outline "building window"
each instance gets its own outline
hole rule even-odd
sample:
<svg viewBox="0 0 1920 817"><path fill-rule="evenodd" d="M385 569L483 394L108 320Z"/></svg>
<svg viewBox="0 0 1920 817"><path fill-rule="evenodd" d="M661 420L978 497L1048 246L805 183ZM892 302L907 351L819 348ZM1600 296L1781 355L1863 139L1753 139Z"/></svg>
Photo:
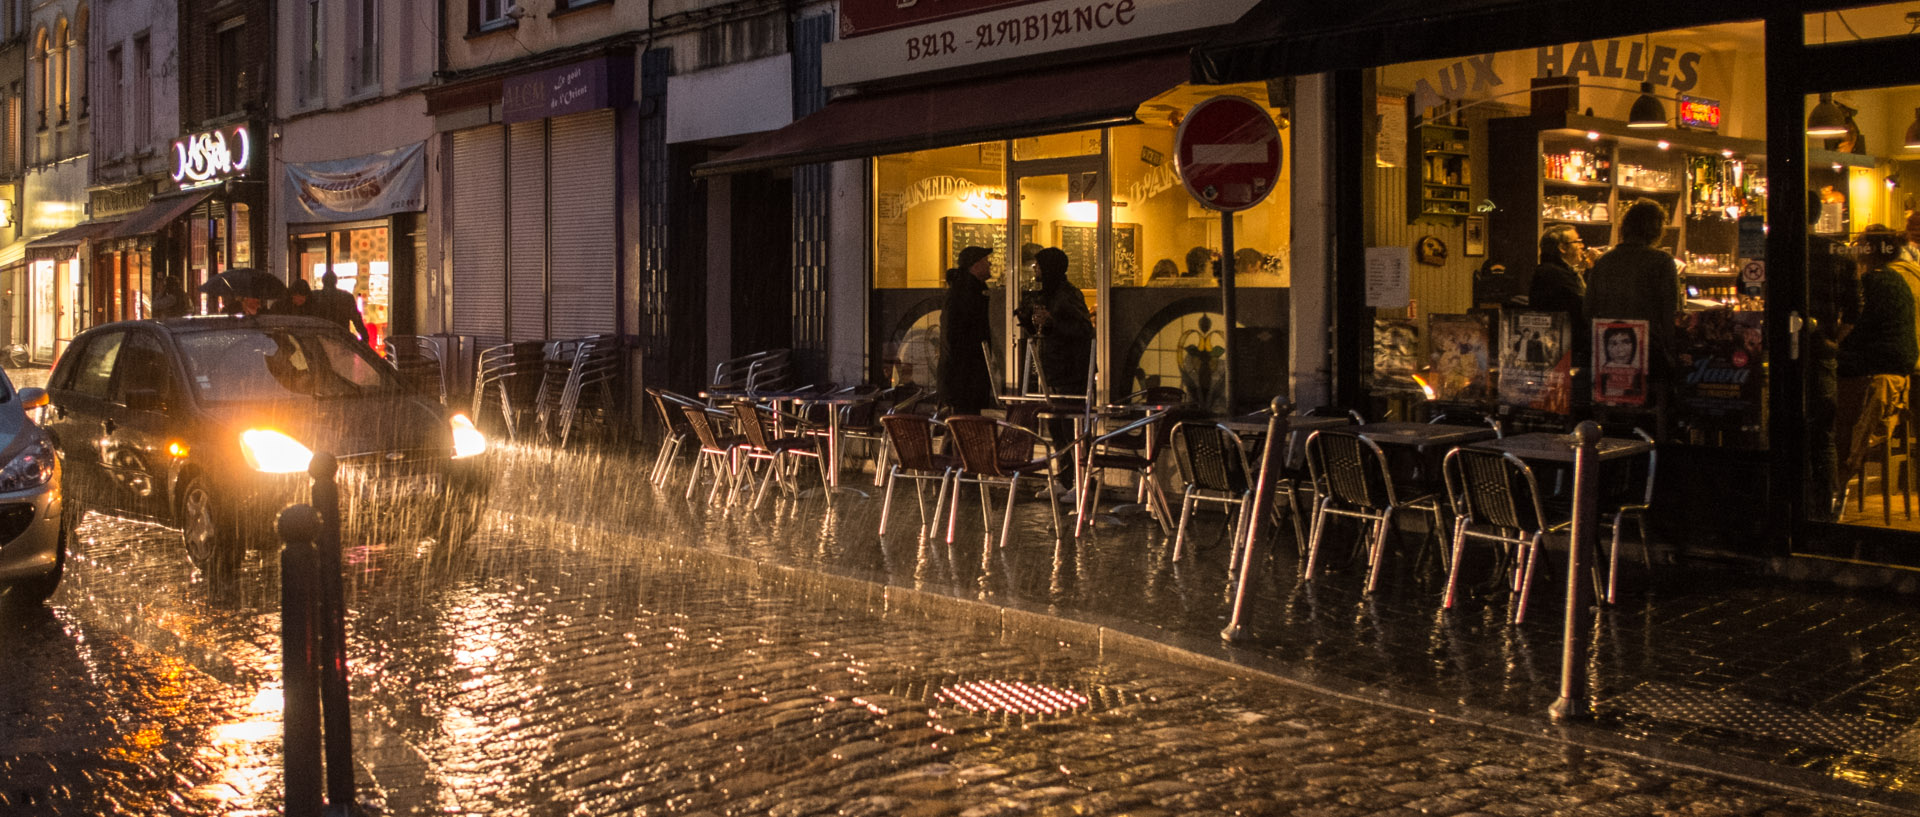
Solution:
<svg viewBox="0 0 1920 817"><path fill-rule="evenodd" d="M16 83L9 88L10 92L4 103L4 156L0 156L0 175L11 177L20 174L23 144L22 129L23 101L20 95L20 85Z"/></svg>
<svg viewBox="0 0 1920 817"><path fill-rule="evenodd" d="M470 0L470 18L472 22L470 29L474 31L488 31L514 24L514 18L508 15L509 9L519 10L518 5L512 0Z"/></svg>
<svg viewBox="0 0 1920 817"><path fill-rule="evenodd" d="M76 118L85 119L90 116L89 85L90 52L88 43L90 10L83 4L78 10L74 27L69 39L68 64L71 71L66 87L69 93L78 93L79 99L74 109Z"/></svg>
<svg viewBox="0 0 1920 817"><path fill-rule="evenodd" d="M240 112L242 108L242 96L246 92L249 79L244 62L245 48L245 18L233 18L219 25L215 33L215 72L216 82L214 102L214 114L221 115Z"/></svg>
<svg viewBox="0 0 1920 817"><path fill-rule="evenodd" d="M33 65L35 90L33 103L37 112L37 128L43 130L49 125L48 108L52 84L50 74L52 67L48 51L48 34L42 28L37 35L33 52Z"/></svg>
<svg viewBox="0 0 1920 817"><path fill-rule="evenodd" d="M323 21L321 0L306 0L301 19L305 44L296 75L296 90L298 101L303 104L314 104L321 101L324 75L324 56Z"/></svg>
<svg viewBox="0 0 1920 817"><path fill-rule="evenodd" d="M150 145L152 137L151 56L151 42L149 36L143 33L134 38L131 71L130 139L131 145L136 151L145 151Z"/></svg>
<svg viewBox="0 0 1920 817"><path fill-rule="evenodd" d="M123 125L120 119L123 109L124 57L123 48L116 45L108 49L106 56L106 74L102 79L103 109L105 113L95 124L95 135L99 150L104 156L112 157L124 152Z"/></svg>
<svg viewBox="0 0 1920 817"><path fill-rule="evenodd" d="M69 120L70 102L69 82L71 63L70 34L67 21L61 18L56 24L53 40L50 44L50 67L48 79L60 125L65 123Z"/></svg>
<svg viewBox="0 0 1920 817"><path fill-rule="evenodd" d="M349 30L352 36L350 44L349 63L354 91L361 91L378 85L380 59L378 29L378 5L376 0L351 0L348 5Z"/></svg>

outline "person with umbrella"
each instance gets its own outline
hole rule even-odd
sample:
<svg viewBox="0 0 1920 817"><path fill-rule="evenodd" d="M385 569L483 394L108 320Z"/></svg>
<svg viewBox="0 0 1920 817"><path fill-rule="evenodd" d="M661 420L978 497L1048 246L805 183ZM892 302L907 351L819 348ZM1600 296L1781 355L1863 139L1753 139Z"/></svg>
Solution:
<svg viewBox="0 0 1920 817"><path fill-rule="evenodd" d="M265 300L278 300L287 294L286 285L279 278L258 269L246 267L235 267L215 275L198 288L202 292L221 297L225 313L237 315L257 315L262 313Z"/></svg>

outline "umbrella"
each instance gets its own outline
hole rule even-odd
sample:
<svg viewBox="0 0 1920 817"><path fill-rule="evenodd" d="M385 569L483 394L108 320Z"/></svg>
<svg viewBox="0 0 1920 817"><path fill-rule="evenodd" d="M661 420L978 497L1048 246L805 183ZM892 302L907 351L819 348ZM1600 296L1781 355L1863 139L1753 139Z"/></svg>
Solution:
<svg viewBox="0 0 1920 817"><path fill-rule="evenodd" d="M277 277L264 271L248 267L235 267L213 276L197 289L202 292L228 299L251 297L266 300L274 300L285 297L287 290L285 283Z"/></svg>

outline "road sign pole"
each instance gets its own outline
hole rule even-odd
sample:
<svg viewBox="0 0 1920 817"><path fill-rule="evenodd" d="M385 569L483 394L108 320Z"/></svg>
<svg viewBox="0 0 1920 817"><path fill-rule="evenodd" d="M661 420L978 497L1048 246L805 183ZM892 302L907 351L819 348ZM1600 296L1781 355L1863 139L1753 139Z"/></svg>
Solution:
<svg viewBox="0 0 1920 817"><path fill-rule="evenodd" d="M1233 211L1218 211L1221 217L1222 252L1220 285L1223 322L1222 330L1226 348L1223 389L1225 396L1227 414L1237 415L1239 405L1236 392L1237 374L1239 368L1240 350L1235 347L1234 329L1237 324L1237 314L1235 294L1234 240Z"/></svg>

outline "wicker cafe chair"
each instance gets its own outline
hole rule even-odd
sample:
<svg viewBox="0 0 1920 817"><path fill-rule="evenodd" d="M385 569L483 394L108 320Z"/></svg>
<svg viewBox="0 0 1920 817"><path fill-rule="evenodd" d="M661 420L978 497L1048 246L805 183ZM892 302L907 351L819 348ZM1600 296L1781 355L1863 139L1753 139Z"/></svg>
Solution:
<svg viewBox="0 0 1920 817"><path fill-rule="evenodd" d="M1223 425L1213 423L1183 422L1173 427L1171 437L1174 456L1184 483L1183 500L1172 556L1174 560L1180 559L1184 551L1184 542L1193 508L1200 502L1218 503L1231 508L1234 549L1228 560L1229 565L1237 562L1238 549L1244 541L1245 526L1250 523L1251 515L1245 512L1252 503L1255 486L1255 474L1248 460L1240 436Z"/></svg>
<svg viewBox="0 0 1920 817"><path fill-rule="evenodd" d="M1395 517L1403 509L1427 510L1434 516L1436 532L1442 528L1437 494L1395 482L1384 452L1371 440L1347 429L1325 429L1314 432L1307 440L1307 459L1312 482L1326 491L1317 504L1308 551L1305 579L1315 578L1328 515L1364 519L1370 528L1369 569L1365 592L1375 591L1385 559L1387 537Z"/></svg>
<svg viewBox="0 0 1920 817"><path fill-rule="evenodd" d="M959 468L954 478L954 501L948 517L947 542L952 544L957 526L960 484L971 483L979 485L984 527L991 515L988 486L1006 486L1008 495L998 546L1005 547L1011 531L1014 505L1018 496L1020 479L1025 476L1037 476L1049 484L1049 503L1056 539L1061 536L1062 526L1052 481L1047 479L1047 472L1058 456L1052 453L1036 458L1032 456L1035 445L1045 445L1039 436L1028 430L997 419L974 415L956 415L946 420L952 447L959 460Z"/></svg>
<svg viewBox="0 0 1920 817"><path fill-rule="evenodd" d="M1468 539L1480 539L1500 543L1504 549L1523 545L1514 569L1518 576L1518 596L1511 619L1516 625L1523 621L1542 540L1550 533L1562 531L1571 523L1567 521L1551 522L1543 507L1539 487L1530 466L1512 453L1477 449L1468 446L1452 449L1442 463L1448 496L1456 514L1448 577L1442 607L1450 610L1454 602L1461 557Z"/></svg>
<svg viewBox="0 0 1920 817"><path fill-rule="evenodd" d="M956 458L935 452L933 435L936 425L930 417L911 414L890 414L879 418L894 458L884 475L885 495L879 525L879 534L885 535L894 497L894 488L899 479L913 480L921 522L920 535L937 530L949 483L958 464ZM936 499L932 515L927 514L924 493L925 481L936 482Z"/></svg>
<svg viewBox="0 0 1920 817"><path fill-rule="evenodd" d="M924 392L919 386L903 385L872 392L866 399L840 407L843 445L851 440L865 443L873 454L875 486L885 486L891 456L891 447L881 420L883 416L896 413L911 413Z"/></svg>
<svg viewBox="0 0 1920 817"><path fill-rule="evenodd" d="M662 436L649 480L656 485L664 485L670 476L675 458L688 440L695 439L693 430L687 421L684 408L701 408L702 404L691 398L658 388L648 387L645 391L660 420Z"/></svg>
<svg viewBox="0 0 1920 817"><path fill-rule="evenodd" d="M744 441L737 435L721 434L716 426L717 422L730 421L730 417L723 412L703 407L681 407L682 415L686 418L688 427L699 443L695 464L689 475L685 497L690 500L703 472L710 468L713 474L713 483L708 493L707 502L710 506L723 482L727 485L729 506L737 488L740 466L735 450Z"/></svg>
<svg viewBox="0 0 1920 817"><path fill-rule="evenodd" d="M743 471L750 473L752 460L765 460L769 464L753 497L753 508L761 506L769 484L777 480L788 493L797 493L796 464L791 461L795 457L812 457L816 463L823 483L827 481L824 447L819 438L805 432L784 436L776 435L769 421L770 412L747 400L739 400L732 403L739 430L745 439L741 453L744 462Z"/></svg>
<svg viewBox="0 0 1920 817"><path fill-rule="evenodd" d="M1150 413L1144 417L1085 440L1078 446L1080 458L1075 535L1080 534L1097 503L1101 473L1110 470L1123 470L1135 474L1137 485L1134 502L1145 503L1164 533L1169 532L1171 515L1164 492L1155 478L1155 463L1178 416L1175 409Z"/></svg>

